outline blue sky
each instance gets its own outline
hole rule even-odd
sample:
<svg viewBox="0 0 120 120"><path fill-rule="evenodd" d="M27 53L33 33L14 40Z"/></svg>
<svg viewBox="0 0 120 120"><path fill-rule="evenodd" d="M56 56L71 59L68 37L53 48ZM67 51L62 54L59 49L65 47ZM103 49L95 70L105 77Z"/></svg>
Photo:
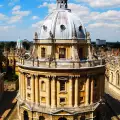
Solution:
<svg viewBox="0 0 120 120"><path fill-rule="evenodd" d="M19 36L22 40L23 39L33 40L34 32L37 31L39 32L39 28L41 24L41 20L42 22L46 16L53 10L56 8L56 0L0 0L0 41L17 40ZM83 22L86 29L90 32L92 41L94 41L99 38L100 39L105 39L108 41L117 42L115 41L120 41L120 0L68 0L68 5L70 9L78 15Z"/></svg>

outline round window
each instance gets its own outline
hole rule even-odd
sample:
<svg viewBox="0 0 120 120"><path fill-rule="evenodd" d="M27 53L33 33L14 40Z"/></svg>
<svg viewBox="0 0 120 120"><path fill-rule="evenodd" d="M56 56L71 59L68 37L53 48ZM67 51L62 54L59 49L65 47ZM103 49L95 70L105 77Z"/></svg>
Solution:
<svg viewBox="0 0 120 120"><path fill-rule="evenodd" d="M47 26L43 25L43 29L46 31L47 30Z"/></svg>
<svg viewBox="0 0 120 120"><path fill-rule="evenodd" d="M67 28L63 25L60 25L61 30L65 30Z"/></svg>
<svg viewBox="0 0 120 120"><path fill-rule="evenodd" d="M83 30L82 29L82 26L79 26L79 31Z"/></svg>

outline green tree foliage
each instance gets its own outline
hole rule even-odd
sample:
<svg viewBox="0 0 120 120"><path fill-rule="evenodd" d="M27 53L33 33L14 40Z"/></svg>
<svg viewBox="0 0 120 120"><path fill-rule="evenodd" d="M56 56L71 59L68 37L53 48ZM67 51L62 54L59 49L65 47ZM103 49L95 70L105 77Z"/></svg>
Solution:
<svg viewBox="0 0 120 120"><path fill-rule="evenodd" d="M24 42L22 43L24 48L27 50L31 49L30 48L30 42L26 41L22 41Z"/></svg>

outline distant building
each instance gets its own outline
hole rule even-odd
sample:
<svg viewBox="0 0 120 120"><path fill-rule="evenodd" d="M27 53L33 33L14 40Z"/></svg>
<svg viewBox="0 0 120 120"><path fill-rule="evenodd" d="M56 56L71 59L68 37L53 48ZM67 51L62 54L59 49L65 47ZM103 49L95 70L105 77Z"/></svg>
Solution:
<svg viewBox="0 0 120 120"><path fill-rule="evenodd" d="M0 73L0 101L2 98L2 96L4 92L4 80L3 82L4 77L4 73Z"/></svg>
<svg viewBox="0 0 120 120"><path fill-rule="evenodd" d="M104 40L96 39L96 45L106 45L106 40Z"/></svg>

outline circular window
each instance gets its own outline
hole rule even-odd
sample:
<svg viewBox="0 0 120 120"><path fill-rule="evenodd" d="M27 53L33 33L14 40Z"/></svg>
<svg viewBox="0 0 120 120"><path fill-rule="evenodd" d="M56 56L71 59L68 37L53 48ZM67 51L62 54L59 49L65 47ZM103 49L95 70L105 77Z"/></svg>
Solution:
<svg viewBox="0 0 120 120"><path fill-rule="evenodd" d="M83 30L82 29L82 26L79 26L79 31Z"/></svg>
<svg viewBox="0 0 120 120"><path fill-rule="evenodd" d="M43 25L43 29L46 31L47 30L47 26Z"/></svg>
<svg viewBox="0 0 120 120"><path fill-rule="evenodd" d="M63 25L60 25L61 30L65 30L67 28Z"/></svg>

